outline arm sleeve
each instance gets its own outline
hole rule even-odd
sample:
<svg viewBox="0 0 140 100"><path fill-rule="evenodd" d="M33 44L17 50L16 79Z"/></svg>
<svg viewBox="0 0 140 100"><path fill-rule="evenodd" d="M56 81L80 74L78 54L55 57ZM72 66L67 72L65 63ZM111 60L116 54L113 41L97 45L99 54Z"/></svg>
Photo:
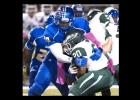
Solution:
<svg viewBox="0 0 140 100"><path fill-rule="evenodd" d="M61 43L56 43L54 44L49 47L52 53L56 58L57 60L63 63L71 63L72 61L72 57L66 56L68 55L63 54L63 52L62 48Z"/></svg>
<svg viewBox="0 0 140 100"><path fill-rule="evenodd" d="M85 33L84 36L85 38L91 41L93 42L91 43L94 43L97 47L101 47L101 44L93 34L94 33L89 32L87 33Z"/></svg>

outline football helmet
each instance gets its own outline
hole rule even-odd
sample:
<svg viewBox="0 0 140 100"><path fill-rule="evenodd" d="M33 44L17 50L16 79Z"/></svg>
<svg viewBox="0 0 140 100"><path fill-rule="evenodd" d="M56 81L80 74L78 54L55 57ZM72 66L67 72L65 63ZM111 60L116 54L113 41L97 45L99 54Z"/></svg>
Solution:
<svg viewBox="0 0 140 100"><path fill-rule="evenodd" d="M119 11L116 9L112 7L107 7L104 11L105 14L112 17L114 22L117 24L118 22L119 15Z"/></svg>
<svg viewBox="0 0 140 100"><path fill-rule="evenodd" d="M80 42L84 40L84 36L85 32L84 30L73 28L75 29L72 29L66 32L66 38L63 43L64 51L65 52L69 55L70 55L73 47Z"/></svg>
<svg viewBox="0 0 140 100"><path fill-rule="evenodd" d="M97 9L92 9L88 12L87 17L88 22L89 21L93 18L94 18L95 15L99 12L101 12L101 10Z"/></svg>
<svg viewBox="0 0 140 100"><path fill-rule="evenodd" d="M56 12L55 17L55 24L59 26L62 30L68 30L66 29L70 28L72 21L73 21L74 13L72 8L68 6L60 6Z"/></svg>
<svg viewBox="0 0 140 100"><path fill-rule="evenodd" d="M80 17L84 16L84 7L80 4L76 4L72 5L71 9L72 8L74 12L74 16L76 17Z"/></svg>

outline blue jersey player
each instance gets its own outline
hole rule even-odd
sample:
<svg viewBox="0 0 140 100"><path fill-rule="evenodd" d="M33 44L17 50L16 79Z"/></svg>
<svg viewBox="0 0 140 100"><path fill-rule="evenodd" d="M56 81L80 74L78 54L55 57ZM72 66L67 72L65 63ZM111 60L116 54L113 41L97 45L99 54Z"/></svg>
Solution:
<svg viewBox="0 0 140 100"><path fill-rule="evenodd" d="M45 28L44 34L45 35L35 40L35 43L40 46L42 47L49 48L49 45L51 50L51 53L50 51L41 65L37 74L35 78L35 82L33 84L30 88L28 93L30 97L31 96L36 96L36 95L40 96L49 85L51 81L53 84L57 86L57 87L60 91L62 95L68 95L68 90L69 90L67 85L65 82L63 85L56 83L57 73L57 60L58 58L61 62L61 58L54 57L54 51L60 52L60 55L61 53L62 47L60 46L61 44L59 43L63 42L63 41L65 37L65 31L70 28L71 20L73 17L73 10L71 8L65 7L61 7L58 11L55 19L55 23L53 23L49 25ZM72 58L65 55L61 55L61 57L66 59L66 63L70 63L72 60ZM49 41L51 42L46 42L44 38L49 37ZM56 49L54 50L53 47L57 47L58 45L57 51ZM50 46L50 44L52 44L52 46Z"/></svg>
<svg viewBox="0 0 140 100"><path fill-rule="evenodd" d="M48 48L45 48L38 45L37 46L33 43L36 43L34 42L37 38L41 37L44 33L45 28L44 27L54 22L54 20L52 19L54 19L52 15L50 15L48 19L46 21L43 27L39 26L38 26L34 28L30 31L29 35L28 39L29 38L25 45L24 49L23 50L23 62L24 66L28 67L27 66L29 65L27 65L29 58L29 54L32 53L32 56L30 66L29 81L29 86L30 88L32 84L33 84L35 76L36 76L38 69L42 62L44 58L47 54L49 50Z"/></svg>
<svg viewBox="0 0 140 100"><path fill-rule="evenodd" d="M41 44L42 43L45 42L43 43L48 43L47 46L49 45L49 41L47 37L45 37L45 40L47 41L40 41L42 42L40 43L38 43L38 38L42 36L44 33L44 28L42 27L35 27L30 33L30 37L26 44L26 48L31 49L29 50L34 49L34 51L32 55L33 55L32 58L30 68L29 83L29 87L31 87L34 82L34 80L40 66L41 65L44 58L47 54L49 52L49 48L46 48ZM61 92L63 88L61 86L59 89L60 91ZM57 86L55 87L59 87L59 84L54 84ZM63 95L64 93L64 92L66 93L64 90ZM54 70L53 70L54 72L56 71Z"/></svg>
<svg viewBox="0 0 140 100"><path fill-rule="evenodd" d="M33 50L32 57L30 65L29 81L29 87L33 84L34 80L35 77L39 67L41 64L45 56L49 50L50 49L39 47L40 46L35 46L34 42L35 40L36 39L41 36L42 36L44 32L44 28L42 27L34 27L36 28L32 29L30 33L29 32L30 36L29 39L25 45L26 48L30 50Z"/></svg>
<svg viewBox="0 0 140 100"><path fill-rule="evenodd" d="M34 51L32 55L33 55L32 58L30 68L29 83L29 87L31 87L34 82L35 77L42 62L44 58L47 54L49 50L49 49L44 47L40 44L35 44L38 43L38 38L42 36L44 33L44 28L42 27L37 27L33 29L30 33L30 37L27 43L26 44L26 48L30 49L34 49ZM61 91L59 92L61 92L63 88L58 89ZM46 36L45 40L47 40L49 42ZM41 41L42 44L44 41ZM56 83L55 85L58 87ZM46 44L46 41L45 42Z"/></svg>

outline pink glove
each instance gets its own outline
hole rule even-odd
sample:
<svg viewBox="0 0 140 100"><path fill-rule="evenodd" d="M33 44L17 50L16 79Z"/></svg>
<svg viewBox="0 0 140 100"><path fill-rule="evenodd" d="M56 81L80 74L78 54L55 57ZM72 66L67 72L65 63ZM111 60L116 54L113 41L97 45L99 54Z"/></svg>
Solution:
<svg viewBox="0 0 140 100"><path fill-rule="evenodd" d="M109 58L107 63L108 65L108 69L112 72L113 76L115 73L115 69L113 65L113 60L110 58Z"/></svg>

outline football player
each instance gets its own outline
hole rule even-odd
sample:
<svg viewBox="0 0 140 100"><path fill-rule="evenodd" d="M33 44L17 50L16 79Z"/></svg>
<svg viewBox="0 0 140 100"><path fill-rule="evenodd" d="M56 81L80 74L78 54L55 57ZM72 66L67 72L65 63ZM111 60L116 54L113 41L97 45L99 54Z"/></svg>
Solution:
<svg viewBox="0 0 140 100"><path fill-rule="evenodd" d="M97 9L91 9L87 15L87 20L88 18L90 29L91 27L91 32L94 33L95 36L102 45L103 50L107 57L109 58L108 63L111 67L110 68L112 72L114 72L113 68L112 59L110 59L107 53L111 51L112 43L112 39L111 35L108 30L108 26L110 25L110 21L101 10ZM102 91L102 95L105 96L110 96L111 94L111 93L110 89L109 89ZM102 63L101 64L102 66Z"/></svg>
<svg viewBox="0 0 140 100"><path fill-rule="evenodd" d="M112 59L109 60L109 64L110 63L114 64L114 66L118 66L119 62L119 39L118 41L119 37L118 38L119 34L119 30L118 28L119 28L117 24L113 24L115 23L115 19L113 23L111 20L111 18L114 19L113 17L115 16L116 18L120 17L117 15L119 15L117 10L111 7L109 7L105 9L106 13L102 12L101 11L97 9L93 9L89 12L87 17L89 21L90 24L89 24L91 28L91 30L99 41L102 43L105 52L105 48L107 47L106 52ZM108 16L106 16L107 10L110 15ZM116 73L118 73L118 71L114 73L118 75L117 76L120 76ZM117 67L118 69L119 71L119 67ZM118 77L116 78L119 79ZM113 59L113 63L112 61Z"/></svg>
<svg viewBox="0 0 140 100"><path fill-rule="evenodd" d="M69 96L87 96L94 95L92 94L103 90L108 88L112 85L114 81L114 77L110 71L108 70L107 66L107 62L108 60L104 54L102 52L104 51L100 48L97 48L91 41L84 39L84 36L82 36L86 33L83 30L75 29L75 31L72 30L68 31L68 34L69 34L64 41L64 51L69 52L70 55L77 59L81 58L85 58L86 59L85 62L81 62L77 64L74 63L70 66L74 67L76 66L78 70L77 71L77 80L73 85L69 92ZM102 65L99 64L102 63ZM88 69L88 73L87 71Z"/></svg>
<svg viewBox="0 0 140 100"><path fill-rule="evenodd" d="M30 69L29 80L29 87L31 87L32 83L33 85L34 79L35 77L39 67L41 64L43 60L49 49L41 48L39 46L35 46L34 42L35 40L36 39L41 36L42 36L44 32L44 28L42 27L37 27L33 28L29 34L29 39L25 45L25 46L23 50L23 59L24 57L23 61L24 61L23 63L26 67L27 65L28 62L27 62L29 58L29 55L27 55L31 53L32 50L33 52L32 57L30 65Z"/></svg>
<svg viewBox="0 0 140 100"><path fill-rule="evenodd" d="M105 15L109 17L110 22L117 25L119 20L119 11L116 9L112 7L108 7L104 9L104 13L107 14Z"/></svg>

